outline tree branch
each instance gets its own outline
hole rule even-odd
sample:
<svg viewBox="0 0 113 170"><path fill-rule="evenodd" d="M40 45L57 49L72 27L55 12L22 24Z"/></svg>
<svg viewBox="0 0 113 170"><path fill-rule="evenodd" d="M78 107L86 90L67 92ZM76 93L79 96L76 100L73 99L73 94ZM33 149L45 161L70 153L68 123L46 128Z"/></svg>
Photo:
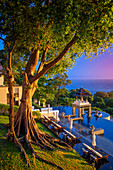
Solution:
<svg viewBox="0 0 113 170"><path fill-rule="evenodd" d="M16 45L17 40L15 40L13 44L13 46L11 50L11 54L12 53Z"/></svg>
<svg viewBox="0 0 113 170"><path fill-rule="evenodd" d="M40 53L39 49L35 49L31 54L29 58L28 62L26 66L25 71L28 75L32 75L33 76L35 72L35 68L38 62L39 58L39 53Z"/></svg>
<svg viewBox="0 0 113 170"><path fill-rule="evenodd" d="M47 45L42 55L41 62L38 69L37 73L38 73L42 70L45 63L45 59L48 49L49 49Z"/></svg>
<svg viewBox="0 0 113 170"><path fill-rule="evenodd" d="M62 52L52 61L46 65L45 66L41 71L34 76L32 76L29 80L30 83L32 83L38 79L43 75L51 68L55 65L57 64L55 63L58 63L64 56L76 41L77 39L77 38L75 35L74 38L67 44Z"/></svg>

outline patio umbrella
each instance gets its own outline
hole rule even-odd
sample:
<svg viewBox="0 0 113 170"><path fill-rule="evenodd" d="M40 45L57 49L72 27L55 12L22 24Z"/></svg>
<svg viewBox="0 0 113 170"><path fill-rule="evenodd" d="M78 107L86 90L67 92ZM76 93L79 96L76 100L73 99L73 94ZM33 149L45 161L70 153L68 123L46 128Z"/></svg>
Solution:
<svg viewBox="0 0 113 170"><path fill-rule="evenodd" d="M96 143L96 136L94 132L92 135L92 145L95 149Z"/></svg>

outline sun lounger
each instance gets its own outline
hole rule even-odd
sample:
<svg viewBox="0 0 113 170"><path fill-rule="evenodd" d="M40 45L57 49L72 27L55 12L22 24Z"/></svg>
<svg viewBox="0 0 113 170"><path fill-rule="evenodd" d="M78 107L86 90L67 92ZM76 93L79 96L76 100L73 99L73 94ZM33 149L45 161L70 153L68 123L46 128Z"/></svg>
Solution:
<svg viewBox="0 0 113 170"><path fill-rule="evenodd" d="M84 150L88 149L89 156L91 161L93 161L97 163L99 163L97 162L101 159L108 159L108 156L110 155L103 155L98 152L92 148L88 145L84 143L82 144L87 148L85 148L82 150L86 149ZM83 152L84 152L84 151L83 150Z"/></svg>
<svg viewBox="0 0 113 170"><path fill-rule="evenodd" d="M80 140L81 137L77 137L65 129L64 128L64 132L67 134L66 137L67 142L73 142L75 140Z"/></svg>
<svg viewBox="0 0 113 170"><path fill-rule="evenodd" d="M82 148L83 153L88 154L88 150L84 148Z"/></svg>

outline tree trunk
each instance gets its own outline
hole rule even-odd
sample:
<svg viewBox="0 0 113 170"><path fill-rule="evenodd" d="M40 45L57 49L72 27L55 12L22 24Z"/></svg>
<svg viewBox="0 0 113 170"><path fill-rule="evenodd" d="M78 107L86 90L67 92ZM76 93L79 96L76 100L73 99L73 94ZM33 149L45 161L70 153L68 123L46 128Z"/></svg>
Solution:
<svg viewBox="0 0 113 170"><path fill-rule="evenodd" d="M61 144L68 148L72 148L69 145L64 142L49 135L45 133L40 131L37 126L35 121L32 115L32 97L36 89L38 79L45 73L53 66L59 61L62 59L65 54L74 43L75 41L73 38L67 45L64 49L62 53L53 61L48 65L44 66L44 62L43 60L45 57L46 51L45 51L43 56L42 57L42 65L39 66L39 69L36 75L37 76L34 76L35 70L35 68L39 59L39 55L40 53L39 49L34 50L30 56L29 60L26 66L25 72L23 76L22 95L21 103L17 112L15 119L14 129L16 134L14 140L15 142L19 147L23 153L25 157L28 164L29 166L29 161L27 157L24 149L20 143L24 141L30 149L34 158L39 158L49 163L58 167L58 166L39 157L34 150L31 144L31 143L35 144L41 148L52 150L54 150L54 148L59 148L63 149L63 147L56 144ZM18 139L16 137L17 135Z"/></svg>
<svg viewBox="0 0 113 170"><path fill-rule="evenodd" d="M9 112L9 127L8 131L7 138L9 141L13 141L14 133L14 101L13 86L12 75L12 71L11 70L7 68L6 70L7 70L8 85L9 97L10 101L9 99L10 103Z"/></svg>
<svg viewBox="0 0 113 170"><path fill-rule="evenodd" d="M54 144L50 147L49 141L50 143L52 138L48 135L44 133L39 130L32 115L32 97L33 93L32 92L34 87L33 84L29 84L28 81L27 75L25 72L23 82L23 89L21 103L19 107L19 109L16 115L15 120L15 132L17 136L19 138L23 136L26 141L33 140L37 143L36 144L40 145L40 146L45 148L46 147L53 150L53 145L57 146ZM49 137L51 138L48 138Z"/></svg>
<svg viewBox="0 0 113 170"><path fill-rule="evenodd" d="M40 158L34 150L31 144L35 144L41 148L42 149L46 149L53 150L56 148L64 149L63 148L63 147L56 144L61 144L68 148L70 148L69 145L64 142L49 135L45 133L40 131L37 126L35 121L32 115L32 98L35 86L33 85L35 84L29 84L29 83L26 72L25 74L24 74L23 83L22 96L21 103L19 107L18 111L15 118L15 133L17 137L17 139L15 136L15 142L19 147L24 154L25 157L28 164L29 166L29 161L26 155L25 151L20 143L21 142L26 142L27 145L31 151L34 158L39 158L48 163L58 167L57 165L53 163L47 161L42 158ZM62 168L59 167L61 170Z"/></svg>

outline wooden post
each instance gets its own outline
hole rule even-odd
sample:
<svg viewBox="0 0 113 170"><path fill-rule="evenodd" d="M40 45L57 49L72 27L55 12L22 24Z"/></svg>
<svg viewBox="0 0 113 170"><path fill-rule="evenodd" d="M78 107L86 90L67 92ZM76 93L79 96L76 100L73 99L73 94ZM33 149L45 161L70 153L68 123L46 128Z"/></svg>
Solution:
<svg viewBox="0 0 113 170"><path fill-rule="evenodd" d="M98 110L96 110L96 116L98 116Z"/></svg>
<svg viewBox="0 0 113 170"><path fill-rule="evenodd" d="M78 111L78 117L81 117L81 108L79 108Z"/></svg>
<svg viewBox="0 0 113 170"><path fill-rule="evenodd" d="M89 106L88 111L88 116L90 119L91 115L91 106Z"/></svg>
<svg viewBox="0 0 113 170"><path fill-rule="evenodd" d="M84 115L84 108L81 108L81 114Z"/></svg>
<svg viewBox="0 0 113 170"><path fill-rule="evenodd" d="M70 115L68 115L68 121L70 121Z"/></svg>
<svg viewBox="0 0 113 170"><path fill-rule="evenodd" d="M72 106L72 114L75 115L75 108L76 107Z"/></svg>

